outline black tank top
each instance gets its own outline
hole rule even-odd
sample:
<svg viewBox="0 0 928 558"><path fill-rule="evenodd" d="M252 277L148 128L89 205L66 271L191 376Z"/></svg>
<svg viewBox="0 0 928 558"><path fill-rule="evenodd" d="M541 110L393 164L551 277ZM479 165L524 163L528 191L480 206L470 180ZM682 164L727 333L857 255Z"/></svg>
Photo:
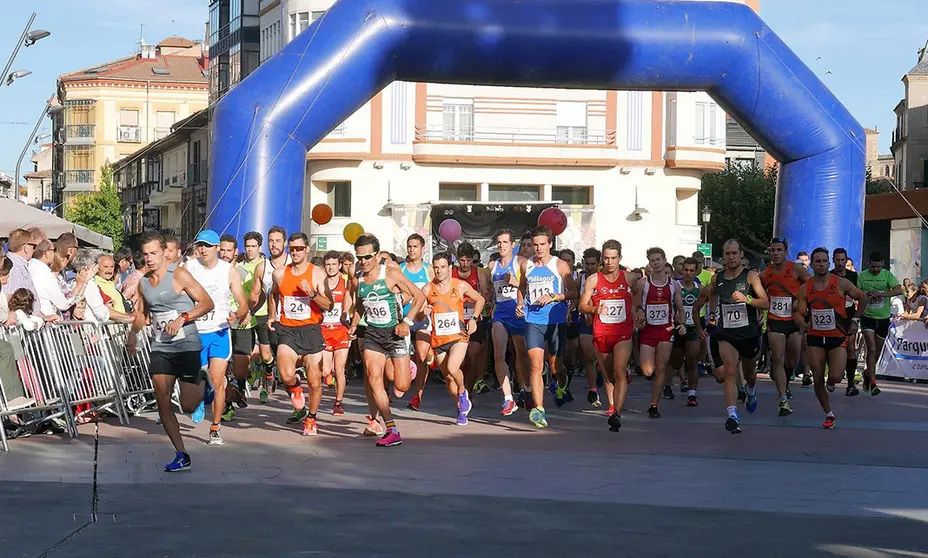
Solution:
<svg viewBox="0 0 928 558"><path fill-rule="evenodd" d="M748 281L749 270L745 269L734 279L727 279L723 270L714 276L720 312L720 322L715 334L717 338L736 340L756 338L760 336L760 329L757 310L746 303L739 303L732 300L733 294L737 291L749 297L755 297L756 293Z"/></svg>

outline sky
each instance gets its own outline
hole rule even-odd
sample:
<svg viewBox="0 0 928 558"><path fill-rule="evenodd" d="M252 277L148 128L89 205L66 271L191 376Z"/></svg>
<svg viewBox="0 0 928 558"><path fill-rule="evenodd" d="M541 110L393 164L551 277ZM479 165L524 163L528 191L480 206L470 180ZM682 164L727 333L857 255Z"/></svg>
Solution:
<svg viewBox="0 0 928 558"><path fill-rule="evenodd" d="M172 34L198 40L204 38L209 0L1 0L0 17L10 30L0 42L0 62L5 62L32 11L39 13L32 27L50 30L53 35L28 48L21 49L12 69L30 69L33 73L8 87L0 86L0 171L13 176L17 158L48 97L54 93L57 75L106 62L136 52L140 36L152 44ZM916 52L928 39L928 13L922 0L761 0L761 15L775 32L811 67L863 125L880 129L880 153L888 153L895 121L893 108L904 97L902 75L917 63ZM22 172L32 171L28 152ZM49 131L49 120L44 119L42 131Z"/></svg>

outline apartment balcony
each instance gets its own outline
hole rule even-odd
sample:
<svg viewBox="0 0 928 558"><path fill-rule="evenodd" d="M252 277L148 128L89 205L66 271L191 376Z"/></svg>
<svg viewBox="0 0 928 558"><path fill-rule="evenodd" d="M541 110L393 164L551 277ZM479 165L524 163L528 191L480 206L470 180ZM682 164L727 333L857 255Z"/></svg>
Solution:
<svg viewBox="0 0 928 558"><path fill-rule="evenodd" d="M95 190L94 181L94 170L64 170L64 191L69 192L89 192Z"/></svg>
<svg viewBox="0 0 928 558"><path fill-rule="evenodd" d="M197 163L188 165L187 170L187 182L186 186L191 186L207 182L208 178L208 160L202 160Z"/></svg>
<svg viewBox="0 0 928 558"><path fill-rule="evenodd" d="M907 136L903 134L901 130L897 128L892 134L891 148L891 153L895 154L895 153L905 141L907 138Z"/></svg>
<svg viewBox="0 0 928 558"><path fill-rule="evenodd" d="M142 139L141 128L137 126L121 126L118 127L117 134L117 141L120 143L141 143Z"/></svg>
<svg viewBox="0 0 928 558"><path fill-rule="evenodd" d="M723 170L726 165L726 151L724 141L718 146L710 145L691 146L673 145L666 148L665 159L667 167L673 169L685 169L712 172Z"/></svg>
<svg viewBox="0 0 928 558"><path fill-rule="evenodd" d="M91 124L78 124L76 125L66 125L64 143L67 145L95 145L95 125Z"/></svg>
<svg viewBox="0 0 928 558"><path fill-rule="evenodd" d="M419 163L450 164L606 167L614 166L618 163L615 141L615 132L610 130L593 131L578 127L566 129L544 129L489 127L466 127L447 128L443 126L418 126L415 131L415 139L413 143L413 160Z"/></svg>

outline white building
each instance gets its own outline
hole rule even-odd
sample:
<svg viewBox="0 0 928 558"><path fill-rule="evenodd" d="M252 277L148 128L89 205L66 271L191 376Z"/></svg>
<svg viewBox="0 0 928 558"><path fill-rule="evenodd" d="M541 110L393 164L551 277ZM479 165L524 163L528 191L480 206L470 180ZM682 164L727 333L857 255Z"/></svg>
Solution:
<svg viewBox="0 0 928 558"><path fill-rule="evenodd" d="M726 116L723 110L705 93L573 90L498 87L396 82L385 88L308 153L302 225L318 250L349 248L342 236L343 227L354 220L379 237L385 248L400 254L405 253L405 237L413 230L428 232L432 203L451 201L475 202L470 206L503 202L563 202L571 225L558 244L579 251L614 237L623 243L625 264L642 265L647 247L662 246L669 256L692 253L700 241L698 194L702 173L723 169L726 155ZM266 60L334 3L330 0L261 0L261 60ZM336 215L327 226L310 226L311 206L328 202Z"/></svg>

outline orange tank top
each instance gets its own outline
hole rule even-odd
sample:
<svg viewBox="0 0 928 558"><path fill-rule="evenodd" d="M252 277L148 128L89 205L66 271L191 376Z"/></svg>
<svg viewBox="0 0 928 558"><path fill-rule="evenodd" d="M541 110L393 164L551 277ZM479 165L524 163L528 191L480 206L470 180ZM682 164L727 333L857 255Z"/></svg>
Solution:
<svg viewBox="0 0 928 558"><path fill-rule="evenodd" d="M311 299L309 294L300 287L300 283L304 280L311 284L314 267L311 263L302 275L294 275L291 265L287 265L284 270L284 274L279 287L281 298L281 312L280 323L285 326L296 327L318 324L322 321L323 312Z"/></svg>
<svg viewBox="0 0 928 558"><path fill-rule="evenodd" d="M445 293L439 293L436 281L432 281L427 298L428 304L432 307L431 320L432 327L431 344L435 347L464 340L468 337L464 332L464 304L461 294L461 280L452 278L449 290Z"/></svg>
<svg viewBox="0 0 928 558"><path fill-rule="evenodd" d="M793 307L798 296L800 285L800 281L795 278L793 271L793 261L787 261L784 270L780 273L774 273L771 265L766 268L762 276L762 282L770 301L770 306L768 314L768 320L779 321L788 321L792 319Z"/></svg>
<svg viewBox="0 0 928 558"><path fill-rule="evenodd" d="M837 276L829 273L829 280L825 288L821 290L816 290L813 277L806 281L806 298L808 302L810 323L807 335L813 336L842 338L847 336L849 321L847 317L846 297L840 293Z"/></svg>

